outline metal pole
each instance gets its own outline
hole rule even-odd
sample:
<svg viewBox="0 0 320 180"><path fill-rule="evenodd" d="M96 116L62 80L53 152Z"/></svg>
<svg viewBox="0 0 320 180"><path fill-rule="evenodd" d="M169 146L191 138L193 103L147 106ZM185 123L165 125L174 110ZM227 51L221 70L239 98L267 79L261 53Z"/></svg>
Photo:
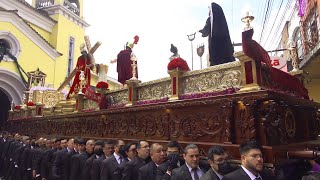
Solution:
<svg viewBox="0 0 320 180"><path fill-rule="evenodd" d="M193 69L193 42L191 40L191 45L192 59L192 71Z"/></svg>
<svg viewBox="0 0 320 180"><path fill-rule="evenodd" d="M201 68L202 70L202 57L200 57L200 62Z"/></svg>

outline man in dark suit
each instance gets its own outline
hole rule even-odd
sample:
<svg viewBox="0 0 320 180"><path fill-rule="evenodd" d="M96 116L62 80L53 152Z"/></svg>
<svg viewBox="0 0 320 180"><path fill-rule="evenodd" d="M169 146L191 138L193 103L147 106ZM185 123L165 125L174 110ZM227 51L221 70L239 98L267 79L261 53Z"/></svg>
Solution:
<svg viewBox="0 0 320 180"><path fill-rule="evenodd" d="M163 149L163 146L158 143L155 143L151 145L150 150L150 156L152 161L151 161L147 164L139 169L138 179L141 180L147 180L145 179L152 180L156 180L157 171L157 167L162 164L165 160L165 153Z"/></svg>
<svg viewBox="0 0 320 180"><path fill-rule="evenodd" d="M170 141L167 145L167 149L166 151L167 157L167 161L158 166L157 171L157 175L156 179L159 180L170 180L171 176L172 170L181 166L184 164L184 160L181 158L180 157L180 151L181 147L179 143L177 141L173 140L174 141Z"/></svg>
<svg viewBox="0 0 320 180"><path fill-rule="evenodd" d="M84 180L91 180L91 170L94 159L95 160L99 159L104 154L103 151L104 142L100 140L99 140L95 142L94 149L94 154L86 160L83 170L81 173L81 179Z"/></svg>
<svg viewBox="0 0 320 180"><path fill-rule="evenodd" d="M185 164L179 168L173 170L172 173L171 180L199 180L199 179L206 171L204 167L200 167L199 165L200 159L199 149L196 145L192 144L190 144L185 147L183 156L185 160Z"/></svg>
<svg viewBox="0 0 320 180"><path fill-rule="evenodd" d="M131 143L127 143L123 148L122 152L121 152L123 156L124 156L126 160L131 161L137 156L137 152L136 150L137 146L137 142L129 142Z"/></svg>
<svg viewBox="0 0 320 180"><path fill-rule="evenodd" d="M69 139L67 143L67 147L57 153L57 155L53 163L52 171L53 173L53 177L57 179L65 180L69 180L70 172L70 157L74 155L75 154L74 147L74 139Z"/></svg>
<svg viewBox="0 0 320 180"><path fill-rule="evenodd" d="M40 174L42 178L42 180L50 180L52 179L52 175L51 171L52 167L52 161L54 160L51 160L53 154L57 149L56 150L55 146L59 140L55 138L51 138L53 139L49 140L50 144L47 149L44 153L44 155L41 161L41 169Z"/></svg>
<svg viewBox="0 0 320 180"><path fill-rule="evenodd" d="M94 149L95 141L91 139L86 142L86 148L85 152L82 153L74 156L72 156L71 161L71 165L70 180L81 180L82 178L82 174L84 170L85 164L87 159L91 157L93 154Z"/></svg>
<svg viewBox="0 0 320 180"><path fill-rule="evenodd" d="M146 165L146 160L149 156L149 150L150 150L148 142L144 140L140 140L137 144L137 156L131 161L125 164L124 169L122 175L122 180L138 180L138 171L142 166Z"/></svg>
<svg viewBox="0 0 320 180"><path fill-rule="evenodd" d="M225 151L222 146L214 146L210 148L208 152L208 161L211 167L200 179L201 180L221 180L225 174L232 172L233 168L232 168L227 160L229 157L229 156Z"/></svg>
<svg viewBox="0 0 320 180"><path fill-rule="evenodd" d="M128 160L124 158L123 155L120 154L120 151L125 144L123 140L117 140L116 144L115 145L114 152L112 151L113 149L110 147L114 144L111 142L106 142L106 144L104 148L104 151L107 158L101 162L101 170L100 177L99 179L104 180L121 180L122 176L122 172L123 166L126 162ZM97 180L99 180L98 179L94 179Z"/></svg>
<svg viewBox="0 0 320 180"><path fill-rule="evenodd" d="M224 180L265 180L269 178L267 177L262 174L263 166L263 155L260 147L255 140L252 140L240 145L241 167L237 170L224 176L223 179Z"/></svg>

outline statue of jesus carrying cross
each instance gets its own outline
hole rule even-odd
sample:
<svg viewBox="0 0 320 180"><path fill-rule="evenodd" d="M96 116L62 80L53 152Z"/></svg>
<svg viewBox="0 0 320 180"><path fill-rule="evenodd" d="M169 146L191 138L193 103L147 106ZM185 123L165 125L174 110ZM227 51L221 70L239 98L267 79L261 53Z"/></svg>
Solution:
<svg viewBox="0 0 320 180"><path fill-rule="evenodd" d="M69 98L73 96L80 91L82 92L85 88L90 86L90 82L91 74L90 70L93 70L95 63L94 57L93 54L96 50L101 44L101 42L97 42L91 49L91 46L90 41L88 36L85 36L85 43L87 44L82 44L80 48L81 50L81 54L82 54L78 59L76 67L71 73L69 77L66 80L67 83L75 76L73 83L70 89L66 99L71 99ZM80 76L81 72L84 72L85 79L84 83L80 81ZM88 51L87 53L86 49L87 47Z"/></svg>

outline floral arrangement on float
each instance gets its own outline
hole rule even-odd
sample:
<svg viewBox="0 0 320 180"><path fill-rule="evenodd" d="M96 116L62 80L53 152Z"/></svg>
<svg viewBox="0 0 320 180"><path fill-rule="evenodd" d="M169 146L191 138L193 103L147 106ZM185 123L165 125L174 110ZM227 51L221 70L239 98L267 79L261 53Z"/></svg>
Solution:
<svg viewBox="0 0 320 180"><path fill-rule="evenodd" d="M96 88L97 89L103 89L107 90L109 85L108 84L107 82L101 81L97 83Z"/></svg>
<svg viewBox="0 0 320 180"><path fill-rule="evenodd" d="M31 101L30 101L27 103L27 107L34 107L36 104Z"/></svg>
<svg viewBox="0 0 320 180"><path fill-rule="evenodd" d="M21 105L18 105L14 107L14 110L21 110L22 105L21 107Z"/></svg>
<svg viewBox="0 0 320 180"><path fill-rule="evenodd" d="M179 57L175 57L177 58L173 58L169 63L167 67L168 69L168 74L170 75L171 79L171 88L172 92L170 97L169 99L170 101L174 100L178 100L180 95L182 92L180 85L180 79L183 75L185 72L190 71L190 69L186 61L183 59Z"/></svg>
<svg viewBox="0 0 320 180"><path fill-rule="evenodd" d="M107 109L107 103L108 105L107 99L107 95L106 97L107 91L109 91L108 87L109 87L108 83L103 81L101 81L97 83L96 87L96 91L100 94L101 94L101 99L99 103L99 108L100 110L105 109Z"/></svg>
<svg viewBox="0 0 320 180"><path fill-rule="evenodd" d="M186 71L190 71L190 69L186 61L183 59L179 57L172 59L168 64L167 69L168 67L168 71L175 70Z"/></svg>

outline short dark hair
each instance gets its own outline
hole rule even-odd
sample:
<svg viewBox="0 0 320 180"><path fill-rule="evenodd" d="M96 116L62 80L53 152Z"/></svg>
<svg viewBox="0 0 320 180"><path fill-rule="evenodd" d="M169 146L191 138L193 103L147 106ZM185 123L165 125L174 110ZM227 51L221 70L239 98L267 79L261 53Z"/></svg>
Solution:
<svg viewBox="0 0 320 180"><path fill-rule="evenodd" d="M84 138L80 138L77 140L79 145L86 145L86 140L82 139Z"/></svg>
<svg viewBox="0 0 320 180"><path fill-rule="evenodd" d="M137 142L130 142L126 144L125 145L123 148L124 151L127 152L128 152L130 148L132 145L136 145L137 147Z"/></svg>
<svg viewBox="0 0 320 180"><path fill-rule="evenodd" d="M184 150L184 153L187 154L188 150L191 149L200 149L194 144L190 144L186 146Z"/></svg>
<svg viewBox="0 0 320 180"><path fill-rule="evenodd" d="M221 146L215 145L211 147L208 151L208 159L212 160L214 159L214 155L223 155L225 151L223 147Z"/></svg>
<svg viewBox="0 0 320 180"><path fill-rule="evenodd" d="M167 147L170 148L174 148L175 147L179 149L181 148L180 144L177 142L179 141L173 140L169 142L168 141Z"/></svg>
<svg viewBox="0 0 320 180"><path fill-rule="evenodd" d="M242 155L248 153L249 151L253 149L257 149L261 150L261 147L259 143L255 140L251 140L249 141L244 143L240 145L240 155Z"/></svg>
<svg viewBox="0 0 320 180"><path fill-rule="evenodd" d="M105 140L103 146L108 145L114 145L115 144L114 141L111 140L107 140L106 142Z"/></svg>
<svg viewBox="0 0 320 180"><path fill-rule="evenodd" d="M104 141L100 140L99 140L95 142L95 146L98 145L102 146L103 147L105 143Z"/></svg>
<svg viewBox="0 0 320 180"><path fill-rule="evenodd" d="M79 137L75 137L74 140L74 144L79 144Z"/></svg>
<svg viewBox="0 0 320 180"><path fill-rule="evenodd" d="M118 146L121 140L122 141L124 142L124 140L120 139L117 139L114 143L115 146Z"/></svg>
<svg viewBox="0 0 320 180"><path fill-rule="evenodd" d="M136 144L136 148L139 149L141 148L141 142L145 141L146 142L148 141L144 140L138 140Z"/></svg>

